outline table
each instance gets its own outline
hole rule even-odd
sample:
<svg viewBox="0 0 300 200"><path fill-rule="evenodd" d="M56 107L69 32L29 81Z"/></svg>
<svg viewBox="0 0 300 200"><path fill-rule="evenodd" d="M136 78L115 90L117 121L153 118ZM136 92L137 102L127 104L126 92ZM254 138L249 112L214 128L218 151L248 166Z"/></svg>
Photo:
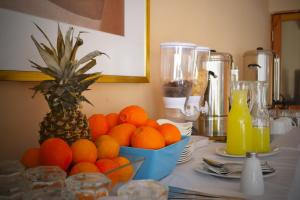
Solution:
<svg viewBox="0 0 300 200"><path fill-rule="evenodd" d="M266 160L277 170L275 175L264 179L265 181L265 194L262 196L254 199L268 199L272 200L279 199L277 200L290 199L300 199L300 128L296 127L289 132L274 139L271 145L279 145L280 149L279 154L260 158L262 160ZM175 170L167 177L161 180L161 182L167 185L175 186L199 191L209 193L223 195L228 195L240 197L245 197L240 191L240 179L231 179L221 178L199 173L193 170L201 162L203 157L206 157L222 161L241 161L245 158L231 158L219 156L215 154L215 149L225 145L224 143L212 142L208 145L194 150L192 159L188 162L176 166Z"/></svg>

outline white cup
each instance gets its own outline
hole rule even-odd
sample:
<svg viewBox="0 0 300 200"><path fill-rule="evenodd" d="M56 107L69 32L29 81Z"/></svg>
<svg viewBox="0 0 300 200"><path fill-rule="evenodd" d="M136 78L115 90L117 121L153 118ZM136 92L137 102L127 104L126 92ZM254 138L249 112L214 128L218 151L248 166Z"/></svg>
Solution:
<svg viewBox="0 0 300 200"><path fill-rule="evenodd" d="M271 120L271 134L284 134L288 132L296 126L296 124L291 118L287 117L280 117L280 118L273 120Z"/></svg>

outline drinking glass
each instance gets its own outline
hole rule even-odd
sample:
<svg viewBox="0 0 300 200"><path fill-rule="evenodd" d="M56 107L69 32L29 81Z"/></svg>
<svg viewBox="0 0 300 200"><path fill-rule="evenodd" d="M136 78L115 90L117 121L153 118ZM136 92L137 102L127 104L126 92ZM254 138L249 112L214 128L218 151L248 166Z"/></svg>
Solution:
<svg viewBox="0 0 300 200"><path fill-rule="evenodd" d="M56 166L37 166L39 167L30 168L25 171L24 176L25 180L27 184L27 188L29 191L32 190L42 188L60 188L60 189L64 187L64 183L66 176L66 172L60 168Z"/></svg>
<svg viewBox="0 0 300 200"><path fill-rule="evenodd" d="M72 198L65 198L63 195L63 188L47 187L44 187L42 188L31 190L23 194L22 199L25 200L62 200L67 199L65 200L69 200Z"/></svg>
<svg viewBox="0 0 300 200"><path fill-rule="evenodd" d="M104 175L100 173L81 173L70 176L66 180L66 185L65 196L69 199L75 200L80 199L97 200L101 198L109 195L109 190L111 183L110 179L108 178Z"/></svg>
<svg viewBox="0 0 300 200"><path fill-rule="evenodd" d="M119 197L123 197L124 199L133 200L147 199L148 200L167 200L168 198L168 187L157 181L151 180L133 180L124 185L118 189L117 193Z"/></svg>
<svg viewBox="0 0 300 200"><path fill-rule="evenodd" d="M24 185L23 176L24 170L25 170L22 164L17 160L4 160L0 162L0 199L19 199L21 198Z"/></svg>

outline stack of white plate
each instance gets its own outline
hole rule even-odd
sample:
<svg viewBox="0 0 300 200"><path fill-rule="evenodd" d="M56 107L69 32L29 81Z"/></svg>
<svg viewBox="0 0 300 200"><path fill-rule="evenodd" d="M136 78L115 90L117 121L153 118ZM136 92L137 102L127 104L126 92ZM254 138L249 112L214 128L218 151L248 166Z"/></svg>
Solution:
<svg viewBox="0 0 300 200"><path fill-rule="evenodd" d="M188 144L184 149L178 161L177 160L177 164L180 164L188 161L192 158L192 154L195 149L200 148L209 144L209 138L207 137L195 135L192 135Z"/></svg>
<svg viewBox="0 0 300 200"><path fill-rule="evenodd" d="M174 122L170 120L166 119L158 119L157 122L160 126L162 124L169 123L175 125L179 130L180 131L182 136L190 136L192 133L192 126L193 126L192 122L183 122L185 123Z"/></svg>
<svg viewBox="0 0 300 200"><path fill-rule="evenodd" d="M186 146L185 147L180 156L177 162L177 164L185 163L185 162L189 161L192 157L193 150L193 146L192 143L190 143Z"/></svg>
<svg viewBox="0 0 300 200"><path fill-rule="evenodd" d="M178 123L180 122L174 122L170 120L166 119L159 119L158 118L157 123L161 125L162 124L169 123L175 125L179 130L182 136L191 136L192 132L192 126L193 126L192 122ZM182 152L179 159L178 158L177 164L180 164L189 161L192 157L193 147L191 139L187 146L186 145Z"/></svg>

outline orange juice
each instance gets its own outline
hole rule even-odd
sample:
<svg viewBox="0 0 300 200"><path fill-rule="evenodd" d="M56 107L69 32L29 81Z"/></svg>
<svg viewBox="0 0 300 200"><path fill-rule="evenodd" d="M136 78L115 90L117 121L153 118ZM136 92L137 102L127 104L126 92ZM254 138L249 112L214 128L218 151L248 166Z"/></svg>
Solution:
<svg viewBox="0 0 300 200"><path fill-rule="evenodd" d="M255 152L261 153L265 153L270 151L270 128L268 127L253 127L253 148Z"/></svg>
<svg viewBox="0 0 300 200"><path fill-rule="evenodd" d="M227 142L226 153L234 155L243 155L247 152L252 151L252 120L248 106L247 101L247 89L241 90L232 90L232 96L233 100L231 109L228 116L227 125Z"/></svg>

